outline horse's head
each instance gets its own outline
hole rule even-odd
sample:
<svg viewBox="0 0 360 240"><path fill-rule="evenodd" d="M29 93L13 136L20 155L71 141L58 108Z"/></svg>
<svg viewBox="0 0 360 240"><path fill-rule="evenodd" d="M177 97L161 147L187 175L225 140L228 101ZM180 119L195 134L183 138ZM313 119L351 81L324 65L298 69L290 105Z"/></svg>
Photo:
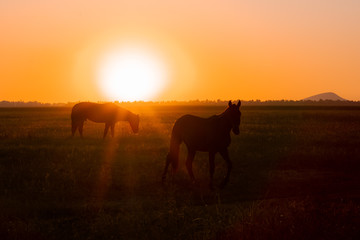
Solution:
<svg viewBox="0 0 360 240"><path fill-rule="evenodd" d="M131 116L129 120L129 122L133 132L136 133L139 131L139 115L135 115L135 114Z"/></svg>
<svg viewBox="0 0 360 240"><path fill-rule="evenodd" d="M240 109L241 103L240 99L237 104L232 104L231 100L230 102L229 100L227 112L228 118L229 118L232 125L232 130L234 134L238 135L239 133L239 129L241 113L239 107Z"/></svg>

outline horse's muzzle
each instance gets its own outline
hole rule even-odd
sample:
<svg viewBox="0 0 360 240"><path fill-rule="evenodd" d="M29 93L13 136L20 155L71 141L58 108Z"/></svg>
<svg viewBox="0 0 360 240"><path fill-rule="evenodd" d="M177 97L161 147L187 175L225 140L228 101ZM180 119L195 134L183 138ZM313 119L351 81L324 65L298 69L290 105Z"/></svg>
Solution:
<svg viewBox="0 0 360 240"><path fill-rule="evenodd" d="M232 128L232 130L235 135L239 135L239 129L237 126L236 128Z"/></svg>
<svg viewBox="0 0 360 240"><path fill-rule="evenodd" d="M139 132L139 130L137 129L134 130L133 128L133 133L135 133L135 134Z"/></svg>

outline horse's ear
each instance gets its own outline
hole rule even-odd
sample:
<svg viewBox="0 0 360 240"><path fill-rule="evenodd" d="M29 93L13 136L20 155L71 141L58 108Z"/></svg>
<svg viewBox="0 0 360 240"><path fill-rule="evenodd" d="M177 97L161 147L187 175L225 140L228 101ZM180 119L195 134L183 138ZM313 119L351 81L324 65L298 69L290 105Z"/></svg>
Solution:
<svg viewBox="0 0 360 240"><path fill-rule="evenodd" d="M228 105L230 108L232 104L231 99L228 103Z"/></svg>
<svg viewBox="0 0 360 240"><path fill-rule="evenodd" d="M238 109L241 105L241 101L239 100L237 104Z"/></svg>

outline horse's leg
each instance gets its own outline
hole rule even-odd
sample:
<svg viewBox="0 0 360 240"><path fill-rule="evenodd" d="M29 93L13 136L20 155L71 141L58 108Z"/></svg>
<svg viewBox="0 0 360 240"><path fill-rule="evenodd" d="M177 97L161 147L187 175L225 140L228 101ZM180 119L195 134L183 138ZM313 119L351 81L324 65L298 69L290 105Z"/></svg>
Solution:
<svg viewBox="0 0 360 240"><path fill-rule="evenodd" d="M188 148L188 153L186 162L186 166L187 170L192 182L194 183L195 182L195 178L192 170L192 164L196 151L192 150Z"/></svg>
<svg viewBox="0 0 360 240"><path fill-rule="evenodd" d="M225 149L221 151L220 152L221 156L223 157L227 164L227 172L225 177L223 181L220 186L222 188L227 184L229 180L230 174L232 167L232 163L229 157L228 151L229 150Z"/></svg>
<svg viewBox="0 0 360 240"><path fill-rule="evenodd" d="M73 121L72 122L72 137L74 137L74 135L78 126L77 122Z"/></svg>
<svg viewBox="0 0 360 240"><path fill-rule="evenodd" d="M213 178L215 166L214 159L215 161L215 152L209 152L209 169L210 177L210 181L209 185L210 189L213 189Z"/></svg>
<svg viewBox="0 0 360 240"><path fill-rule="evenodd" d="M103 136L104 140L106 136L109 128L110 126L110 124L106 123L105 122L105 127Z"/></svg>
<svg viewBox="0 0 360 240"><path fill-rule="evenodd" d="M83 137L83 127L84 121L80 122L78 126L79 130L80 136Z"/></svg>
<svg viewBox="0 0 360 240"><path fill-rule="evenodd" d="M171 160L170 153L169 153L166 158L165 168L164 169L162 177L162 183L164 183L166 178L166 176L168 169L169 165L171 162Z"/></svg>
<svg viewBox="0 0 360 240"><path fill-rule="evenodd" d="M114 131L115 123L114 123L110 125L111 129L111 136L114 137Z"/></svg>

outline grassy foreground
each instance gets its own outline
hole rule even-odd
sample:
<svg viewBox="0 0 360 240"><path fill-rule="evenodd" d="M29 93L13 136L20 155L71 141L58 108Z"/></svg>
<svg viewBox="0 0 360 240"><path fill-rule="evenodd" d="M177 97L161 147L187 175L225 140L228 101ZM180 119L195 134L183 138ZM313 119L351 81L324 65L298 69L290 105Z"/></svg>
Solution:
<svg viewBox="0 0 360 240"><path fill-rule="evenodd" d="M191 185L184 166L186 147L181 148L181 165L172 182L168 179L164 187L160 182L168 147L172 125L179 116L188 113L206 117L224 111L223 107L201 106L160 106L128 109L140 114L141 119L139 135L132 134L127 123L116 124L115 137L102 140L103 125L87 122L84 128L84 139L70 137L70 108L0 108L0 239L360 239L360 109L340 107L242 107L242 119L239 136L232 136L232 143L229 150L234 167L229 184L225 189L212 191L208 190L208 155L200 152L195 156L194 171L197 182ZM226 170L224 161L216 155L215 183L219 183Z"/></svg>

